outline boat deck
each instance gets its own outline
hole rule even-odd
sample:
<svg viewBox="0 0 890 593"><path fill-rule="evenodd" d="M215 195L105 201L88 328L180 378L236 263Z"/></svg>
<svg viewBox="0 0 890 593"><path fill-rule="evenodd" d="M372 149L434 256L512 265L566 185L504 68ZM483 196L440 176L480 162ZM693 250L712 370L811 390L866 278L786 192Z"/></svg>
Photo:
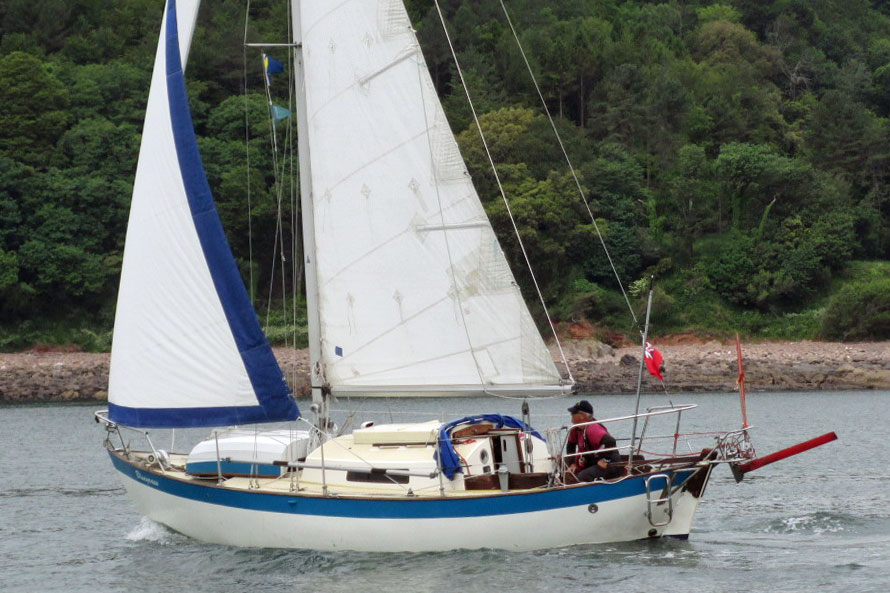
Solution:
<svg viewBox="0 0 890 593"><path fill-rule="evenodd" d="M390 483L383 487L377 487L372 483L358 483L354 485L340 483L326 486L320 482L300 479L297 471L273 478L237 476L231 477L224 477L222 483L217 484L218 477L196 477L185 472L187 454L168 454L168 460L162 473L167 477L190 482L197 482L204 485L213 484L219 487L231 489L274 494L291 494L298 493L311 496L378 497L397 499L430 497L435 498L441 497L443 493L438 484L423 488L411 488L406 485L397 492ZM453 489L445 479L444 495L448 498L489 496L494 493L501 493L501 489ZM132 463L143 466L145 470L154 473L161 473L152 453L131 451L127 460ZM533 488L511 488L507 493L517 493L544 489L543 485Z"/></svg>
<svg viewBox="0 0 890 593"><path fill-rule="evenodd" d="M286 495L327 496L365 498L371 497L396 500L426 498L463 498L486 497L496 494L509 495L548 489L546 484L539 484L532 487L516 486L512 481L509 490L503 491L499 488L488 488L476 486L465 488L462 481L457 484L444 480L440 487L438 480L425 487L420 488L390 483L376 487L374 483L361 482L354 485L340 482L333 484L301 479L301 472L289 472L275 478L240 476L224 477L219 484L217 476L196 477L185 472L187 454L169 454L164 469L160 469L152 453L131 451L128 458L122 458L151 472L178 480L234 490ZM634 475L686 468L687 472L690 466L709 464L702 456L697 455L655 460L656 466L646 465L635 471ZM589 483L561 484L559 488L589 487ZM628 478L624 477L601 482L607 484L619 482ZM497 484L497 476L485 476L491 478L490 483Z"/></svg>

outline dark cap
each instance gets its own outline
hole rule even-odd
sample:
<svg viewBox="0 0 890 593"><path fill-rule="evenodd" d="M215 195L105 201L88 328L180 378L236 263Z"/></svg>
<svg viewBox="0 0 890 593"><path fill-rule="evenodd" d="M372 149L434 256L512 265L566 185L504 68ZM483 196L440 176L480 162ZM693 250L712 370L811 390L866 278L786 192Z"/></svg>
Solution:
<svg viewBox="0 0 890 593"><path fill-rule="evenodd" d="M593 415L593 408L591 404L586 400L581 400L567 410L572 414L579 412L585 412L588 414Z"/></svg>

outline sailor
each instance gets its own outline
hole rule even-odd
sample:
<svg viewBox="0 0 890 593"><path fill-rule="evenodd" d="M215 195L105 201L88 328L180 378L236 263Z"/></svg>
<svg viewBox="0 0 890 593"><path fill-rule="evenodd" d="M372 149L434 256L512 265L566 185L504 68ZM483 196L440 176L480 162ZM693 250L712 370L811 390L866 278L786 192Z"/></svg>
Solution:
<svg viewBox="0 0 890 593"><path fill-rule="evenodd" d="M575 457L569 457L570 464L566 470L576 476L580 482L588 482L600 479L610 479L620 476L620 466L610 467L608 463L620 461L619 452L615 450L616 442L603 425L596 422L593 413L593 407L587 400L581 400L567 410L571 413L572 425L594 422L585 426L574 426L569 432L566 449L567 455L589 453ZM601 449L614 449L599 453L592 453Z"/></svg>

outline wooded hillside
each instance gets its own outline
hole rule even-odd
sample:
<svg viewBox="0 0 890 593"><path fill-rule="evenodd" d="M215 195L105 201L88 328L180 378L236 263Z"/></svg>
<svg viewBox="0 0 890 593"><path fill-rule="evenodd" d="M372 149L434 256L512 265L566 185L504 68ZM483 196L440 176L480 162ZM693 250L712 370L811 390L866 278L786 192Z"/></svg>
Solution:
<svg viewBox="0 0 890 593"><path fill-rule="evenodd" d="M655 332L742 332L755 337L857 339L890 337L890 254L890 6L862 1L611 2L598 0L504 0L620 276L639 313L647 277L656 277ZM37 342L108 348L129 203L146 98L163 5L160 0L4 0L0 12L0 349L24 348ZM472 97L552 317L561 321L589 320L605 338L637 331L497 0L439 0ZM187 73L190 100L207 173L234 251L263 313L272 287L282 283L274 252L279 189L291 186L290 170L276 181L259 50L244 50L243 41L285 41L289 19L286 1L251 2L246 32L244 2L204 0ZM428 64L476 185L523 288L531 289L510 223L485 157L432 0L407 0ZM288 106L287 76L279 76L271 88L276 101ZM287 213L280 229L289 237L293 218ZM271 54L287 65L288 55L279 48Z"/></svg>

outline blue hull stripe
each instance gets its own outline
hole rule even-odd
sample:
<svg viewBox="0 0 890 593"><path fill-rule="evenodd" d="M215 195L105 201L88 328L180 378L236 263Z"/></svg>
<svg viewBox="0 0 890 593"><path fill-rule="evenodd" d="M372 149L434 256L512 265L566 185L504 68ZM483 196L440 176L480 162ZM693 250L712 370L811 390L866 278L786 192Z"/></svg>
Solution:
<svg viewBox="0 0 890 593"><path fill-rule="evenodd" d="M155 427L180 427L254 423L293 420L299 416L299 411L271 349L261 329L227 241L205 174L190 113L180 55L175 0L169 0L165 34L166 70L169 108L177 157L192 217L211 276L235 342L258 401L257 406L169 409L133 408L110 405L110 418L126 426Z"/></svg>
<svg viewBox="0 0 890 593"><path fill-rule="evenodd" d="M397 500L359 499L313 496L295 496L291 494L272 494L229 490L210 483L206 485L167 477L139 469L109 451L113 463L118 471L150 488L181 498L240 509L288 514L353 518L416 519L478 517L545 511L597 503L602 503L645 494L644 476L615 483L599 483L562 489L530 493L502 494L472 498L403 499ZM692 467L679 473L686 475L674 477L675 485L691 476L697 468ZM653 483L653 488L663 488L663 480Z"/></svg>

